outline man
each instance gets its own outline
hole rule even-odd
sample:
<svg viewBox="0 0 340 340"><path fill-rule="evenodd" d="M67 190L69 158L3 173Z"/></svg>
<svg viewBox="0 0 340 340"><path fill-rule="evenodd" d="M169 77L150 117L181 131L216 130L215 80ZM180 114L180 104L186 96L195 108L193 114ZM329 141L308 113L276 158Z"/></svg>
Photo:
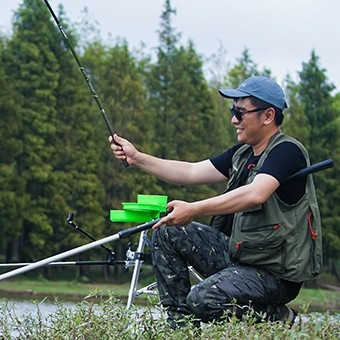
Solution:
<svg viewBox="0 0 340 340"><path fill-rule="evenodd" d="M321 224L312 176L285 183L285 178L310 164L307 152L300 142L280 132L280 126L283 120L283 111L287 106L283 90L276 82L266 77L255 76L247 79L236 89L223 89L219 91L223 97L233 99L231 123L235 126L239 143L221 154L210 159L194 163L162 159L140 152L128 141L115 135L111 147L116 157L129 163L167 182L183 185L193 185L228 182L226 191L221 195L194 202L172 201L167 206L168 214L155 225L152 241L152 251L155 275L162 304L167 309L169 321L179 322L185 315L193 315L201 321L217 320L231 313L235 313L239 317L251 310L268 320L292 323L296 314L285 305L296 297L304 281L314 278L319 272L322 264L321 237ZM205 279L191 289L187 265L193 266ZM210 227L193 221L197 216L214 215Z"/></svg>

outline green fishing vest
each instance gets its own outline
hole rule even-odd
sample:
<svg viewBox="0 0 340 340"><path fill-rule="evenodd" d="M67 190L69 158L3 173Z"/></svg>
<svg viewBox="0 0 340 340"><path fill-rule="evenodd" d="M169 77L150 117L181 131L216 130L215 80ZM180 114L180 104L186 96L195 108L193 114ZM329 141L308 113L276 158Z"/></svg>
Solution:
<svg viewBox="0 0 340 340"><path fill-rule="evenodd" d="M237 213L234 216L229 244L230 257L233 262L260 267L271 272L276 276L291 281L299 282L315 278L319 273L322 266L322 254L321 221L312 175L307 176L306 191L304 195L297 203L290 205L281 200L276 193L272 194L266 202L245 211ZM250 169L246 184L251 183L264 162L269 152L277 145L282 142L287 141L294 143L300 148L306 159L307 165L310 165L308 153L300 142L278 131L272 138L259 160L257 165ZM253 151L251 146L243 145L233 156L227 191L233 188L248 158Z"/></svg>

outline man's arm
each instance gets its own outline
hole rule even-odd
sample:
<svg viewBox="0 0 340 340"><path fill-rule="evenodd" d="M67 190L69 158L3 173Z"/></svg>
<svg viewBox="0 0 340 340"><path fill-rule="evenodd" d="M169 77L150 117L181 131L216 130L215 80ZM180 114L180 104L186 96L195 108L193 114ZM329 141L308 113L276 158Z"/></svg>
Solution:
<svg viewBox="0 0 340 340"><path fill-rule="evenodd" d="M243 186L231 191L218 196L203 200L190 203L181 201L171 201L167 206L169 214L159 221L153 228L154 230L163 224L170 225L186 225L198 216L202 216L226 214L238 212L246 210L254 206L264 203L275 191L279 187L279 183L273 176L265 174L257 174L252 183Z"/></svg>
<svg viewBox="0 0 340 340"><path fill-rule="evenodd" d="M111 148L118 159L127 161L129 165L134 165L138 167L142 170L158 178L167 182L182 185L195 185L224 182L227 178L217 170L212 164L210 160L206 160L192 163L188 162L163 159L146 154L139 151L127 140L115 135L114 140L118 145L114 144L110 136Z"/></svg>

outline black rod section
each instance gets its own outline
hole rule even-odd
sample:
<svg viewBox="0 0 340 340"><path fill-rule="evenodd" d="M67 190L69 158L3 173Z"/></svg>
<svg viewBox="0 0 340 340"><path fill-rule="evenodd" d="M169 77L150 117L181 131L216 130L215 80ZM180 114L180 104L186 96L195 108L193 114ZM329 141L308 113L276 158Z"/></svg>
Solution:
<svg viewBox="0 0 340 340"><path fill-rule="evenodd" d="M74 49L57 17L54 12L47 0L44 0L46 6L51 14L59 29L64 39L79 67L80 71L81 71L86 82L100 111L111 136L113 137L115 133L111 124L109 120L98 96L94 88L92 83L87 74L85 69L81 63L79 58ZM125 167L129 165L126 160L122 160Z"/></svg>
<svg viewBox="0 0 340 340"><path fill-rule="evenodd" d="M322 161L302 169L294 174L288 177L284 182L286 182L294 180L308 175L316 172L324 170L330 168L334 166L334 162L332 159L328 159L323 161Z"/></svg>

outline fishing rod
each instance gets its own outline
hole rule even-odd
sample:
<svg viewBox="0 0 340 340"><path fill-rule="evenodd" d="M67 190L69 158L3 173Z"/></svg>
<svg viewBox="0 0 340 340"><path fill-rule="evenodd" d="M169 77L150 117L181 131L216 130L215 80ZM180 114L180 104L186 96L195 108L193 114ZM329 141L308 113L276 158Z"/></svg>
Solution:
<svg viewBox="0 0 340 340"><path fill-rule="evenodd" d="M43 0L59 29L64 39L74 58L82 74L99 109L106 125L110 134L113 139L115 132L108 118L104 108L102 105L98 95L95 90L93 84L88 76L84 67L81 63L79 58L73 47L58 18L47 0ZM127 160L122 160L125 167L129 166ZM120 145L118 143L114 142L116 145Z"/></svg>
<svg viewBox="0 0 340 340"><path fill-rule="evenodd" d="M51 262L44 265L42 266L49 266L53 267L62 266L67 266L98 265L110 265L125 264L125 261L113 261L110 259L106 260L90 261L69 261ZM17 263L6 263L0 264L0 267L6 267L10 268L17 267L22 267L30 265L34 263L30 262L19 262Z"/></svg>

